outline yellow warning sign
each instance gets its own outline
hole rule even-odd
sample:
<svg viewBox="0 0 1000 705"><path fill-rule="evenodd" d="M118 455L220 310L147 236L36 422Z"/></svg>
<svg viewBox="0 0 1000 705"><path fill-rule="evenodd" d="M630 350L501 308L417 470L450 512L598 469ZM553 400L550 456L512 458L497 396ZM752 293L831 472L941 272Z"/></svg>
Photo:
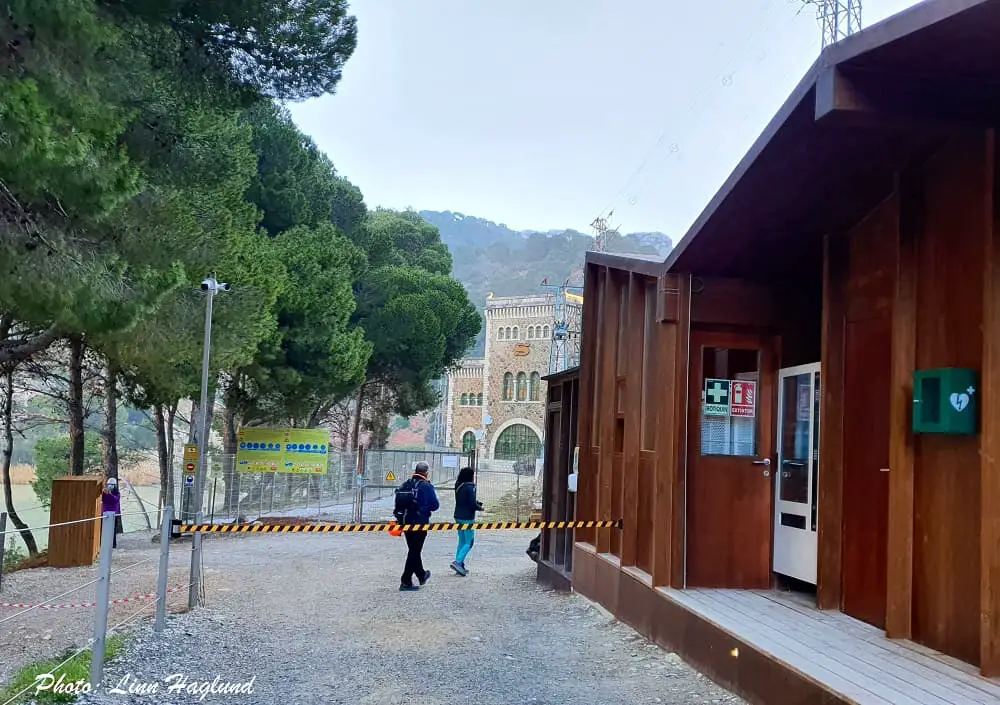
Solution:
<svg viewBox="0 0 1000 705"><path fill-rule="evenodd" d="M396 478L395 474L390 470L385 477L385 481L388 482L393 482L397 479Z"/></svg>

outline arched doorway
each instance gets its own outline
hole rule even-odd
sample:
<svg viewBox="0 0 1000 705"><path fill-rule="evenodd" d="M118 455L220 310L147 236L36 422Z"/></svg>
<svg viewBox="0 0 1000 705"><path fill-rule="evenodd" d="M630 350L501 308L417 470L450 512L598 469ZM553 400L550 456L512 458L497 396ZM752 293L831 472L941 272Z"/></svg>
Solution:
<svg viewBox="0 0 1000 705"><path fill-rule="evenodd" d="M471 431L466 431L462 437L462 450L463 454L471 453L476 448L476 439L474 433Z"/></svg>
<svg viewBox="0 0 1000 705"><path fill-rule="evenodd" d="M494 459L505 460L535 459L541 456L541 440L537 433L527 425L520 423L514 423L502 430L497 438L493 455Z"/></svg>

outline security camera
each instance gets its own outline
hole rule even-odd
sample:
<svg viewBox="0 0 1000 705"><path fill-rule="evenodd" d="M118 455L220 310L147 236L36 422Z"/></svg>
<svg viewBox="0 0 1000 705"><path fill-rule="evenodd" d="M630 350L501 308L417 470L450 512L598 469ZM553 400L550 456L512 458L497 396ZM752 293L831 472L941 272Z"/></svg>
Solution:
<svg viewBox="0 0 1000 705"><path fill-rule="evenodd" d="M210 279L206 279L201 282L200 287L202 291L209 291L212 287L212 283Z"/></svg>
<svg viewBox="0 0 1000 705"><path fill-rule="evenodd" d="M220 283L219 286L219 290L227 292L231 290L231 285L228 283Z"/></svg>

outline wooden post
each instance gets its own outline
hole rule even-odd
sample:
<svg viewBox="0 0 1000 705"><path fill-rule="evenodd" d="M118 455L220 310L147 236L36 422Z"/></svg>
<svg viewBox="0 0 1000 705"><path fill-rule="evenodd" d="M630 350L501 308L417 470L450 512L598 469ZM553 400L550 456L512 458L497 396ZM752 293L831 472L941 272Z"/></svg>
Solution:
<svg viewBox="0 0 1000 705"><path fill-rule="evenodd" d="M986 232L984 260L983 366L979 388L983 391L978 401L981 406L980 433L981 482L980 593L980 666L982 675L991 677L1000 675L1000 399L996 394L1000 387L1000 212L1000 179L996 173L996 148L995 131L988 131L987 147L988 172L992 179L991 197L987 198L991 225Z"/></svg>
<svg viewBox="0 0 1000 705"><path fill-rule="evenodd" d="M626 357L624 456L623 519L621 558L621 567L636 565L638 553L639 485L639 461L641 437L642 380L645 319L645 278L632 272L628 282L628 298L627 325L621 334L626 336Z"/></svg>
<svg viewBox="0 0 1000 705"><path fill-rule="evenodd" d="M843 410L845 299L844 282L847 272L847 245L845 237L826 235L824 242L821 361L820 466L818 494L818 535L817 606L821 609L839 609L841 605L843 480Z"/></svg>
<svg viewBox="0 0 1000 705"><path fill-rule="evenodd" d="M918 173L915 178L900 178L897 201L899 223L895 299L893 304L890 396L889 501L888 514L886 632L888 638L910 639L911 635L913 578L914 476L914 454L910 419L913 398L912 379L916 357L918 246L923 219L923 195Z"/></svg>

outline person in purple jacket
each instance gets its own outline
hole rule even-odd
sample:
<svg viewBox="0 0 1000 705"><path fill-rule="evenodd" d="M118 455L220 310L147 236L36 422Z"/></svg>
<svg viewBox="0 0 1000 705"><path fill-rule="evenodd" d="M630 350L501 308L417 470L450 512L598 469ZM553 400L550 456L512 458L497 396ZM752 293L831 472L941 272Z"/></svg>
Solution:
<svg viewBox="0 0 1000 705"><path fill-rule="evenodd" d="M120 495L117 478L109 477L106 481L104 489L102 493L102 513L113 511L116 515L115 530L113 533L113 547L117 547L118 524L120 520L121 511L120 500Z"/></svg>

